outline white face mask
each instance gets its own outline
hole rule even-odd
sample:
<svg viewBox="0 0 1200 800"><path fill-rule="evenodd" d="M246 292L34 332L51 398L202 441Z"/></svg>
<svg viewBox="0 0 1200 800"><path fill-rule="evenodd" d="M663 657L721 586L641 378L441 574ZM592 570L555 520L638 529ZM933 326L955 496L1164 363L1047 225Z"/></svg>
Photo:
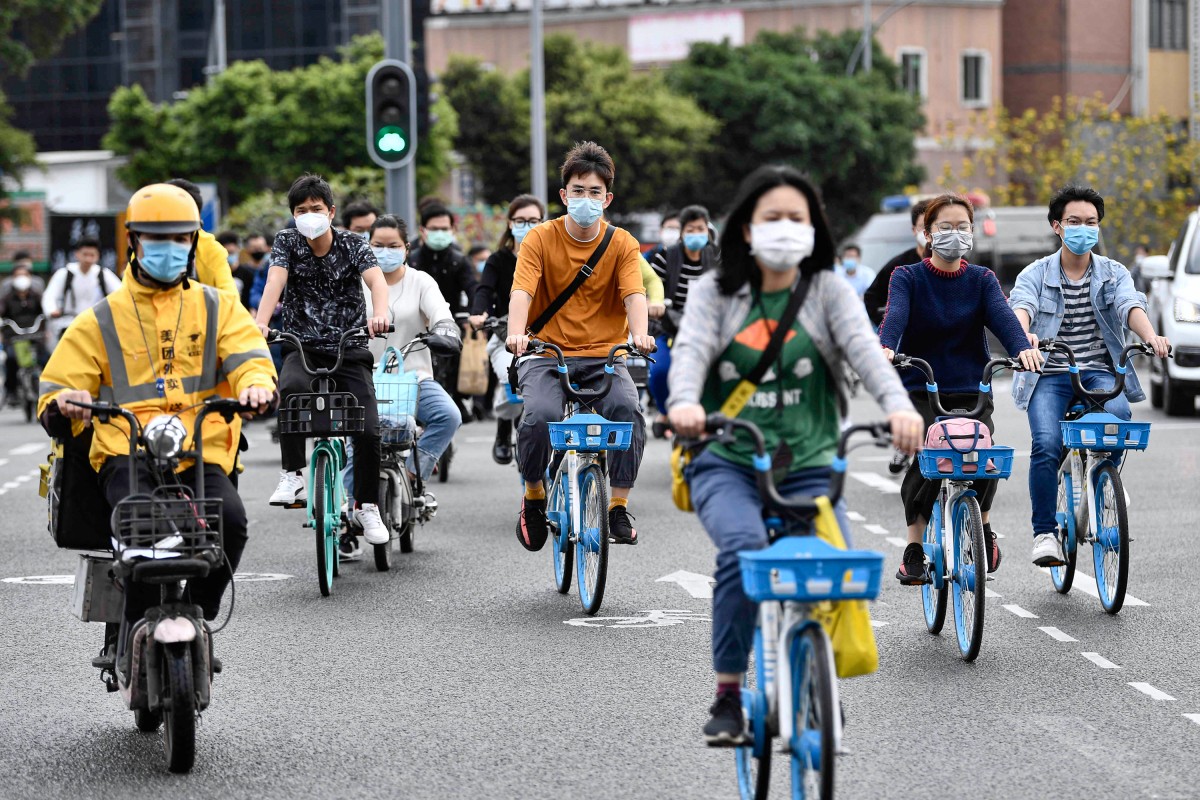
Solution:
<svg viewBox="0 0 1200 800"><path fill-rule="evenodd" d="M918 251L923 251L930 246L923 231L917 231L915 237Z"/></svg>
<svg viewBox="0 0 1200 800"><path fill-rule="evenodd" d="M751 253L763 267L778 272L785 272L796 267L813 252L815 241L815 230L812 225L784 219L776 221L751 225Z"/></svg>
<svg viewBox="0 0 1200 800"><path fill-rule="evenodd" d="M311 212L295 216L297 230L307 238L311 240L319 238L330 228L331 220L328 215L317 212Z"/></svg>
<svg viewBox="0 0 1200 800"><path fill-rule="evenodd" d="M677 228L662 228L660 231L660 244L664 247L670 247L678 243L681 237L681 231Z"/></svg>
<svg viewBox="0 0 1200 800"><path fill-rule="evenodd" d="M12 285L15 290L21 292L28 291L32 285L31 277L27 275L20 275L13 278Z"/></svg>

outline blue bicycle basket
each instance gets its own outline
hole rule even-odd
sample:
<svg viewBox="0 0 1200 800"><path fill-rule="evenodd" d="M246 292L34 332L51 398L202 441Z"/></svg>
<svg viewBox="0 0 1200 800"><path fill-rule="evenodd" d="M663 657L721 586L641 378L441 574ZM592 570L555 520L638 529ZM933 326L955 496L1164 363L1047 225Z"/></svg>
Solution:
<svg viewBox="0 0 1200 800"><path fill-rule="evenodd" d="M829 600L873 599L879 594L884 557L881 553L868 550L839 550L816 536L788 536L778 540L767 549L738 552L744 591L749 598L757 602L792 600L802 602L816 602Z"/></svg>
<svg viewBox="0 0 1200 800"><path fill-rule="evenodd" d="M994 446L990 448L980 448L963 453L950 449L924 449L918 453L919 467L923 476L928 479L937 480L947 479L961 481L1000 479L1006 479L1011 475L1014 453L1012 447Z"/></svg>
<svg viewBox="0 0 1200 800"><path fill-rule="evenodd" d="M1144 450L1148 445L1150 423L1124 421L1112 414L1095 412L1083 416L1075 420L1060 422L1064 446L1074 449L1105 451Z"/></svg>
<svg viewBox="0 0 1200 800"><path fill-rule="evenodd" d="M597 414L576 414L561 422L553 422L548 425L552 449L558 450L574 450L586 452L595 452L605 450L628 450L631 445L633 422L612 422Z"/></svg>
<svg viewBox="0 0 1200 800"><path fill-rule="evenodd" d="M419 375L415 372L403 370L403 361L395 347L387 347L382 356L373 376L378 412L381 439L386 444L404 444L411 440L415 431L418 394L419 390ZM388 369L394 365L395 370Z"/></svg>

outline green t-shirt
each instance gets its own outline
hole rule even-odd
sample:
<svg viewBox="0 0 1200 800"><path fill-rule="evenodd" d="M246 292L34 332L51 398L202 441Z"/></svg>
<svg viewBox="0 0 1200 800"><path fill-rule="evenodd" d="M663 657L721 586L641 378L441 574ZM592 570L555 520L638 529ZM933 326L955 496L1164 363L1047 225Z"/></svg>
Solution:
<svg viewBox="0 0 1200 800"><path fill-rule="evenodd" d="M757 425L763 432L769 453L775 458L776 471L785 473L811 467L828 467L835 458L840 429L836 386L818 349L797 318L783 346L780 358L784 374L781 381L778 366L772 365L738 416ZM762 294L761 303L755 302L740 331L718 359L716 368L709 374L701 402L708 413L717 412L737 385L758 363L788 303L790 290ZM716 454L739 465L752 466L753 446L741 435L734 447L716 443L709 448ZM778 404L782 395L782 414Z"/></svg>

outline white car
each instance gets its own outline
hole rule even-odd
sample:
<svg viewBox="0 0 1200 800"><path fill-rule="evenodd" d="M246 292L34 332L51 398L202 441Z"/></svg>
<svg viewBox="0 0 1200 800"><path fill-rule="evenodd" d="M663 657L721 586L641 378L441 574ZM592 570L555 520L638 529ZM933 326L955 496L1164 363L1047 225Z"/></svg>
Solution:
<svg viewBox="0 0 1200 800"><path fill-rule="evenodd" d="M1195 399L1200 391L1200 210L1190 215L1167 256L1147 256L1143 261L1141 269L1144 279L1153 281L1149 294L1149 316L1156 330L1170 340L1175 358L1165 360L1150 359L1150 398L1155 408L1164 408L1167 414L1175 416L1195 414Z"/></svg>

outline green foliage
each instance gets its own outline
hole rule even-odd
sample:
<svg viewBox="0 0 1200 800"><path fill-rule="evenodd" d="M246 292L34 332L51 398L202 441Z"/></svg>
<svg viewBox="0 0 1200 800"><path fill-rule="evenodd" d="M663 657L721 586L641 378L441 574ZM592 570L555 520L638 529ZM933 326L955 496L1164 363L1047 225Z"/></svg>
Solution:
<svg viewBox="0 0 1200 800"><path fill-rule="evenodd" d="M718 210L725 207L742 178L763 163L789 164L807 173L819 186L836 236L845 235L876 211L882 198L920 180L920 169L915 161L915 134L925 126L918 100L898 88L896 66L876 47L872 73L847 76L844 71L859 34L852 31L811 36L800 30L792 33L763 32L748 45L696 43L686 59L671 66L666 79L671 89L691 97L722 124L713 149L702 161L704 182L697 186L696 200Z"/></svg>
<svg viewBox="0 0 1200 800"><path fill-rule="evenodd" d="M703 177L701 159L709 154L718 125L690 99L671 92L660 72L634 72L624 50L581 41L562 34L545 38L546 111L549 188L553 198L559 185L558 168L561 158L574 142L592 139L610 151L616 165L615 208L630 210L659 207L689 199ZM510 77L488 70L475 60L455 59L440 79L461 120L456 147L483 182L483 199L499 205L529 190L529 71Z"/></svg>
<svg viewBox="0 0 1200 800"><path fill-rule="evenodd" d="M197 181L216 180L226 208L266 191L285 189L301 172L308 171L330 176L346 175L353 186L366 182L383 186L383 173L370 162L365 143L365 77L371 66L384 56L381 36L358 37L340 51L339 59L322 58L315 64L288 71L272 71L262 61L236 62L209 84L192 89L184 100L155 108L138 86L118 88L109 102L112 125L103 144L130 159L119 175L127 185L135 186L179 176ZM432 191L449 172L449 152L457 124L452 110L439 103L433 109L441 117L426 140L420 143L416 160L420 191ZM375 175L369 180L359 169ZM339 205L346 198L337 193ZM382 206L382 188L377 203Z"/></svg>

